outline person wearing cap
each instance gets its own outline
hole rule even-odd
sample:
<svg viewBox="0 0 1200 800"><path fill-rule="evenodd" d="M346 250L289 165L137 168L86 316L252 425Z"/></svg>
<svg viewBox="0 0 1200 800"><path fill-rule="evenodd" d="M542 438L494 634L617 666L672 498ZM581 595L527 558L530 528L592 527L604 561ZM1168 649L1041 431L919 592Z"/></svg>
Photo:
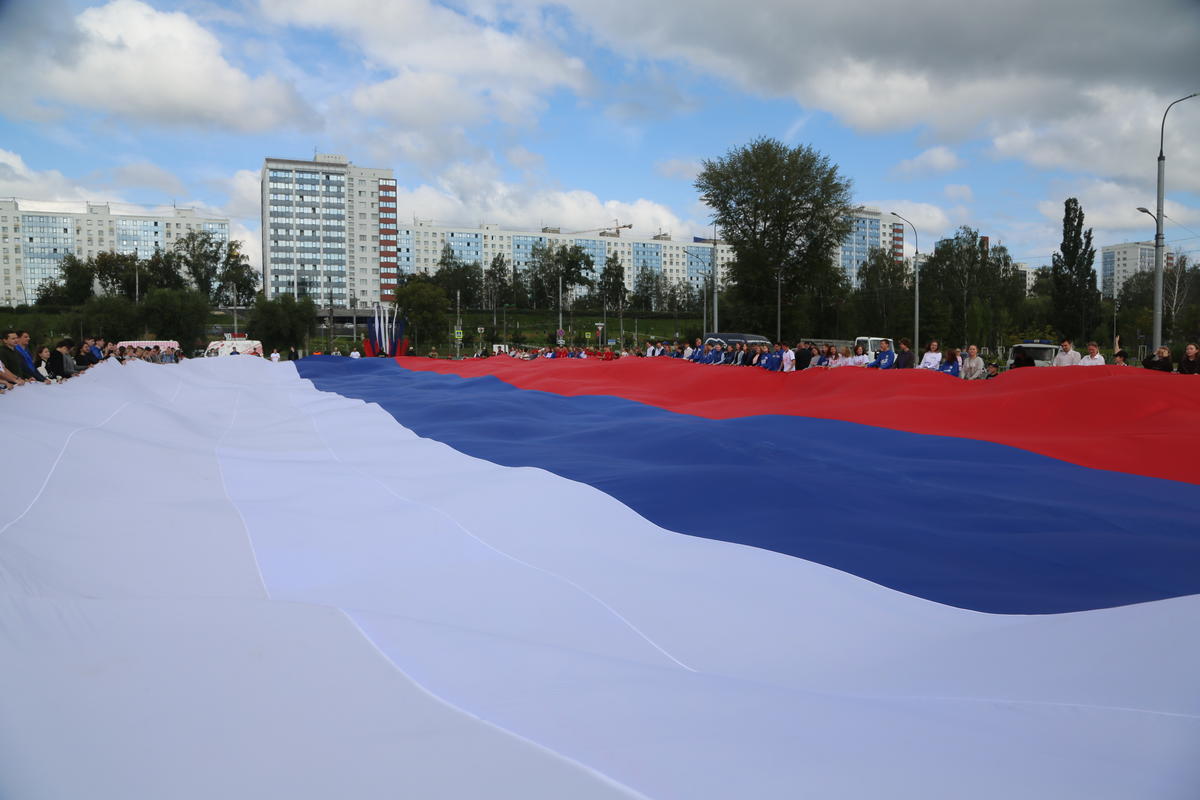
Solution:
<svg viewBox="0 0 1200 800"><path fill-rule="evenodd" d="M993 362L987 364L984 379L992 379L999 376L999 365Z"/></svg>

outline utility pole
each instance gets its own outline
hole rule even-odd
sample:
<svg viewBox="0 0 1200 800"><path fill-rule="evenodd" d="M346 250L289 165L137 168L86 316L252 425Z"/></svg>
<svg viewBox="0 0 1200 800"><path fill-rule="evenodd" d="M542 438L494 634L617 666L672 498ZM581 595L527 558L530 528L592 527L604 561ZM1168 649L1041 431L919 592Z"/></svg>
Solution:
<svg viewBox="0 0 1200 800"><path fill-rule="evenodd" d="M327 345L326 349L328 354L332 352L332 345L334 310L333 283L332 274L327 272L328 285L329 289L329 311L327 333Z"/></svg>
<svg viewBox="0 0 1200 800"><path fill-rule="evenodd" d="M560 270L558 277L558 329L563 330L562 305L562 276Z"/></svg>
<svg viewBox="0 0 1200 800"><path fill-rule="evenodd" d="M1163 303L1164 255L1165 247L1164 226L1165 159L1164 150L1165 122L1168 112L1175 104L1200 95L1200 93L1192 93L1169 104L1164 112L1160 129L1160 149L1157 161L1157 193L1155 251L1153 328L1152 345L1156 352L1162 343Z"/></svg>
<svg viewBox="0 0 1200 800"><path fill-rule="evenodd" d="M718 298L717 247L717 228L714 222L713 233L713 238L711 254L711 270L713 277L713 328L715 333L720 330L718 320Z"/></svg>
<svg viewBox="0 0 1200 800"><path fill-rule="evenodd" d="M461 359L461 333L462 329L461 308L461 290L456 290L456 332L455 341L456 359Z"/></svg>

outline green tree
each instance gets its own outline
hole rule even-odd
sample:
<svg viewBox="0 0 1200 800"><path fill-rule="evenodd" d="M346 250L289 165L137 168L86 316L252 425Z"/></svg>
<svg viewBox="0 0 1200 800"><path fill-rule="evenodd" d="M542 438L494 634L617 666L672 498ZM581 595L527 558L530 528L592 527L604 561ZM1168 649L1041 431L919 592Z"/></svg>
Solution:
<svg viewBox="0 0 1200 800"><path fill-rule="evenodd" d="M499 307L511 302L511 296L510 277L512 273L504 254L496 253L484 274L483 281L483 293L485 306L493 311L493 324L495 324L495 316Z"/></svg>
<svg viewBox="0 0 1200 800"><path fill-rule="evenodd" d="M139 311L143 329L158 338L176 340L185 346L194 342L203 336L210 309L207 298L197 291L189 289L171 289L153 288L140 300Z"/></svg>
<svg viewBox="0 0 1200 800"><path fill-rule="evenodd" d="M897 260L892 253L881 248L872 248L858 271L858 286L854 294L857 316L858 328L864 332L895 336L911 329L913 305L912 273L906 262Z"/></svg>
<svg viewBox="0 0 1200 800"><path fill-rule="evenodd" d="M93 263L78 259L75 255L67 254L60 263L60 273L57 279L45 281L39 289L36 304L43 305L78 306L94 295L95 272Z"/></svg>
<svg viewBox="0 0 1200 800"><path fill-rule="evenodd" d="M1084 214L1078 200L1072 197L1065 200L1061 244L1058 252L1053 254L1050 273L1054 318L1053 322L1060 335L1080 339L1087 338L1100 318L1100 293L1096 287L1096 275L1094 267L1095 251L1092 245L1092 228L1084 229Z"/></svg>
<svg viewBox="0 0 1200 800"><path fill-rule="evenodd" d="M833 262L834 252L850 231L850 181L840 176L837 167L825 156L807 146L790 147L774 139L760 138L715 160L705 160L695 185L711 211L724 239L732 245L736 258L729 268L733 309L743 317L735 322L752 330L770 330L776 317L776 292L794 312L793 324L816 325L829 313L830 291L838 288L840 270Z"/></svg>
<svg viewBox="0 0 1200 800"><path fill-rule="evenodd" d="M953 238L940 241L921 269L922 336L943 339L947 345L964 346L968 343L994 347L999 346L1016 323L1025 295L1024 278L1015 267L1006 249L1001 246L991 246L973 229L963 226ZM981 304L972 307L977 299Z"/></svg>
<svg viewBox="0 0 1200 800"><path fill-rule="evenodd" d="M418 340L436 342L446 329L446 313L449 302L445 293L440 286L426 280L411 280L397 290L396 304L403 312L408 321L408 328L415 348Z"/></svg>
<svg viewBox="0 0 1200 800"><path fill-rule="evenodd" d="M138 260L134 254L124 254L113 251L106 251L97 254L91 261L93 271L104 294L117 295L136 300L136 295L141 288Z"/></svg>
<svg viewBox="0 0 1200 800"><path fill-rule="evenodd" d="M253 299L258 288L259 278L258 272L250 265L248 257L242 252L240 241L234 240L227 243L223 249L221 270L218 276L218 283L214 290L215 296L214 301L217 305L242 307L249 304Z"/></svg>
<svg viewBox="0 0 1200 800"><path fill-rule="evenodd" d="M303 297L298 300L290 294L284 294L273 300L269 300L262 294L258 294L251 308L246 330L251 338L261 341L266 351L276 348L283 350L293 346L303 348L308 337L315 332L317 324L317 309L310 297Z"/></svg>
<svg viewBox="0 0 1200 800"><path fill-rule="evenodd" d="M623 313L628 304L629 296L625 281L625 273L624 268L619 258L615 253L611 253L607 257L598 282L598 292L600 301L603 307L617 314L619 319L623 319Z"/></svg>
<svg viewBox="0 0 1200 800"><path fill-rule="evenodd" d="M165 251L157 249L150 257L142 261L140 266L141 274L141 290L144 294L153 288L179 290L187 288L187 282L183 275L177 254L172 250Z"/></svg>
<svg viewBox="0 0 1200 800"><path fill-rule="evenodd" d="M461 304L467 308L476 308L481 305L483 282L483 271L478 263L467 264L455 255L451 246L447 243L443 248L438 264L438 268L433 277L433 283L440 287L448 297L455 297L456 292L460 293Z"/></svg>
<svg viewBox="0 0 1200 800"><path fill-rule="evenodd" d="M184 273L190 280L193 286L212 301L218 299L215 293L219 288L220 277L224 263L234 243L224 243L211 233L206 231L191 231L183 237L175 241L173 251Z"/></svg>
<svg viewBox="0 0 1200 800"><path fill-rule="evenodd" d="M630 300L631 307L644 311L653 311L656 297L658 284L655 271L648 266L642 265L636 270L633 291Z"/></svg>
<svg viewBox="0 0 1200 800"><path fill-rule="evenodd" d="M82 321L86 334L103 336L112 341L119 341L125 339L139 338L139 324L137 310L133 301L123 295L103 295L89 298L84 304L82 310Z"/></svg>

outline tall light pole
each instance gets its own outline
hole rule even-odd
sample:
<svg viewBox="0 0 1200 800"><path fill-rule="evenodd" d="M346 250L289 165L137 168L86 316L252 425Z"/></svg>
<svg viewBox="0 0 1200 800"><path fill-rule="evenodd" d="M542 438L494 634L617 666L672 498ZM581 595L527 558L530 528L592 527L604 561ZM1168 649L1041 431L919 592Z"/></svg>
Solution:
<svg viewBox="0 0 1200 800"><path fill-rule="evenodd" d="M713 326L714 332L720 331L718 320L718 290L717 267L717 228L714 223L710 267L713 277Z"/></svg>
<svg viewBox="0 0 1200 800"><path fill-rule="evenodd" d="M920 348L919 325L919 239L917 231L913 223L895 212L891 212L892 216L896 217L907 223L913 229L914 237L914 258L913 262L914 270L914 331L913 348Z"/></svg>
<svg viewBox="0 0 1200 800"><path fill-rule="evenodd" d="M1154 300L1152 345L1155 351L1162 345L1164 259L1164 190L1165 161L1164 148L1165 122L1167 114L1174 105L1185 100L1195 97L1200 93L1192 93L1169 104L1164 112L1160 129L1160 149L1157 161L1157 214L1153 215L1156 223L1155 253ZM1150 213L1143 207L1141 210Z"/></svg>

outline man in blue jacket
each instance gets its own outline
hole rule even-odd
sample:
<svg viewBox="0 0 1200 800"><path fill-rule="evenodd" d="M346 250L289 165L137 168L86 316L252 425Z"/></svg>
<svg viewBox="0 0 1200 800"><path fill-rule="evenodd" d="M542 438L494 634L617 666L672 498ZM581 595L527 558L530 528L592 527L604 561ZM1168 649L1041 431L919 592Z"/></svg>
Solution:
<svg viewBox="0 0 1200 800"><path fill-rule="evenodd" d="M885 339L880 342L879 349L873 362L867 365L868 368L888 369L892 368L895 360L895 354L891 349L890 341Z"/></svg>

